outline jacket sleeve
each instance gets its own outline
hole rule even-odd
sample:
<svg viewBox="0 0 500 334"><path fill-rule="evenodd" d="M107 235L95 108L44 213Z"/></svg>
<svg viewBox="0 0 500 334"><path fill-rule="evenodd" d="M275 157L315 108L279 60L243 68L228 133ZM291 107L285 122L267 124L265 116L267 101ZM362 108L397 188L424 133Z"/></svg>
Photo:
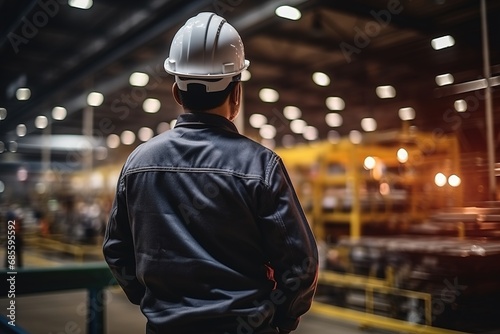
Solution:
<svg viewBox="0 0 500 334"><path fill-rule="evenodd" d="M270 299L275 306L275 313L273 324L283 332L292 331L298 326L300 316L309 311L316 288L318 269L318 252L315 240L309 225L306 219L284 165L279 157L275 157L268 167L265 183L265 190L260 202L259 215L259 222L265 241L265 245L271 268L273 269L276 286L270 297Z"/></svg>
<svg viewBox="0 0 500 334"><path fill-rule="evenodd" d="M103 252L105 260L114 276L130 301L134 304L139 305L145 293L145 288L138 280L136 274L135 254L132 234L128 217L128 212L125 197L124 177L120 177L115 198L108 223L106 229L103 246Z"/></svg>

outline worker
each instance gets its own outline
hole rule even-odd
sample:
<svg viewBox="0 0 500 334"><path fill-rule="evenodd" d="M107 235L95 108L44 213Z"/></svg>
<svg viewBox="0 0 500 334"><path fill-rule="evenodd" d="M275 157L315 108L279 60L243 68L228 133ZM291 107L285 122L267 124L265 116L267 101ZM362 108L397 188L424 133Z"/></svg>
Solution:
<svg viewBox="0 0 500 334"><path fill-rule="evenodd" d="M225 19L213 13L203 12L188 20L175 35L165 65L166 71L176 77L171 92L185 112L178 117L175 127L139 146L128 158L120 174L115 199L106 229L103 250L108 265L130 301L139 305L147 319L146 334L155 334L241 334L288 333L296 329L301 317L310 307L316 287L318 262L316 243L282 161L274 152L240 134L233 123L242 102L241 73L249 66L239 34Z"/></svg>

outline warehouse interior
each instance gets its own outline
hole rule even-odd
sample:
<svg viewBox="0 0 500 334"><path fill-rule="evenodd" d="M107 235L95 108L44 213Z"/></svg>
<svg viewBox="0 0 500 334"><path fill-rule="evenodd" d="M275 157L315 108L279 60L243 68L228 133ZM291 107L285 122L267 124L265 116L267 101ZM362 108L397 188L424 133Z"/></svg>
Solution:
<svg viewBox="0 0 500 334"><path fill-rule="evenodd" d="M172 77L163 68L175 32L189 18L204 10L222 15L240 33L250 65L243 75L243 105L235 122L240 132L278 153L284 161L318 243L322 260L318 291L311 313L327 319L348 321L361 330L367 328L400 333L499 333L500 287L498 261L500 257L500 158L500 1L488 0L297 0L281 1L209 0L186 1L174 0L48 0L14 1L0 0L0 208L2 232L7 230L7 212L14 207L24 219L25 253L26 280L33 277L43 283L45 273L61 269L60 275L70 275L82 264L90 271L100 272L102 229L111 206L119 172L129 153L142 143L174 126L176 118L183 112L171 96ZM27 316L23 323L29 333L36 333ZM63 284L48 284L56 291L62 290ZM2 304L9 301L2 285ZM88 321L84 324L92 334L94 324ZM45 333L61 330L45 326ZM1 233L3 245L7 234Z"/></svg>

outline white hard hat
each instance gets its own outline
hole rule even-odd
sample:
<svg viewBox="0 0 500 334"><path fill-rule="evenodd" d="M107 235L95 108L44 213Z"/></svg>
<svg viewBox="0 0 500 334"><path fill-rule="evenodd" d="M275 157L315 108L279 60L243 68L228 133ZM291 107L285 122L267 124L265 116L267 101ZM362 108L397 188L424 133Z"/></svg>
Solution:
<svg viewBox="0 0 500 334"><path fill-rule="evenodd" d="M165 71L176 76L176 82L180 89L186 91L188 83L197 83L205 85L207 92L223 91L235 77L249 66L249 61L244 59L244 47L238 32L223 18L213 13L203 12L188 20L175 35L171 45L169 56L164 63Z"/></svg>

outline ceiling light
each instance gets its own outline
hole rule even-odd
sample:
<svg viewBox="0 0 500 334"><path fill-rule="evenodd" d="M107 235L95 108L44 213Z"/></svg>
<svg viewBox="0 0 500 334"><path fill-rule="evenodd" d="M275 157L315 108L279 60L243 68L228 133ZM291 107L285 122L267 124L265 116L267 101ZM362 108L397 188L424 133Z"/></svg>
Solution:
<svg viewBox="0 0 500 334"><path fill-rule="evenodd" d="M93 3L93 1L91 0L68 0L68 2L69 6L80 9L89 9L92 7Z"/></svg>
<svg viewBox="0 0 500 334"><path fill-rule="evenodd" d="M141 141L145 142L152 138L154 135L154 133L152 129L147 127L143 127L139 129L138 133L138 137Z"/></svg>
<svg viewBox="0 0 500 334"><path fill-rule="evenodd" d="M262 101L265 102L272 103L278 101L279 97L279 95L277 91L273 89L269 88L262 88L259 92L259 96Z"/></svg>
<svg viewBox="0 0 500 334"><path fill-rule="evenodd" d="M290 127L292 131L293 132L297 134L302 134L307 124L304 120L300 119L297 119L290 122Z"/></svg>
<svg viewBox="0 0 500 334"><path fill-rule="evenodd" d="M104 95L98 92L91 92L87 97L87 104L90 106L97 107L99 106L103 103L104 99Z"/></svg>
<svg viewBox="0 0 500 334"><path fill-rule="evenodd" d="M161 102L157 99L153 98L147 98L143 103L143 105L142 106L144 111L148 113L154 113L158 112L161 106Z"/></svg>
<svg viewBox="0 0 500 334"><path fill-rule="evenodd" d="M25 136L27 132L27 128L26 128L25 124L18 124L16 128L16 133L19 137L23 137Z"/></svg>
<svg viewBox="0 0 500 334"><path fill-rule="evenodd" d="M5 190L5 186L3 182L1 180L0 183L0 193L3 193Z"/></svg>
<svg viewBox="0 0 500 334"><path fill-rule="evenodd" d="M338 127L342 125L343 123L343 118L340 114L336 113L329 113L325 115L325 120L328 126L333 127Z"/></svg>
<svg viewBox="0 0 500 334"><path fill-rule="evenodd" d="M16 98L20 101L28 100L31 96L31 92L29 88L18 88L16 92Z"/></svg>
<svg viewBox="0 0 500 334"><path fill-rule="evenodd" d="M130 145L134 143L136 138L134 132L133 132L129 130L124 130L126 131L123 131L120 137L122 144L126 145Z"/></svg>
<svg viewBox="0 0 500 334"><path fill-rule="evenodd" d="M449 35L448 35L440 37L436 38L435 38L431 40L431 45L435 50L439 50L445 48L453 46L455 43L455 41L453 37Z"/></svg>
<svg viewBox="0 0 500 334"><path fill-rule="evenodd" d="M249 122L252 127L256 128L260 128L268 122L267 117L261 114L252 114L249 119Z"/></svg>
<svg viewBox="0 0 500 334"><path fill-rule="evenodd" d="M327 135L327 139L329 142L333 144L337 144L340 140L340 135L337 131L333 130L330 130Z"/></svg>
<svg viewBox="0 0 500 334"><path fill-rule="evenodd" d="M378 86L376 89L376 93L378 97L382 99L393 98L396 96L396 91L394 87L390 85L386 85L384 86Z"/></svg>
<svg viewBox="0 0 500 334"><path fill-rule="evenodd" d="M302 112L301 111L298 107L294 106L287 106L283 109L283 113L286 118L290 120L292 120L300 118L302 116Z"/></svg>
<svg viewBox="0 0 500 334"><path fill-rule="evenodd" d="M265 139L273 139L276 135L276 129L273 125L267 124L266 124L262 126L259 131L260 136Z"/></svg>
<svg viewBox="0 0 500 334"><path fill-rule="evenodd" d="M369 156L364 159L363 165L365 169L369 170L373 169L376 165L376 161L374 157L370 156Z"/></svg>
<svg viewBox="0 0 500 334"><path fill-rule="evenodd" d="M158 124L157 129L157 134L160 134L166 131L170 130L170 124L166 122L162 122Z"/></svg>
<svg viewBox="0 0 500 334"><path fill-rule="evenodd" d="M246 69L241 73L241 81L249 81L251 77L251 72Z"/></svg>
<svg viewBox="0 0 500 334"><path fill-rule="evenodd" d="M435 176L434 181L435 183L438 187L442 187L446 184L447 180L446 176L442 173L437 173Z"/></svg>
<svg viewBox="0 0 500 334"><path fill-rule="evenodd" d="M129 80L130 85L139 87L143 87L147 85L149 81L149 75L145 73L141 72L135 72L130 75Z"/></svg>
<svg viewBox="0 0 500 334"><path fill-rule="evenodd" d="M328 97L326 100L326 105L329 110L336 111L344 110L345 106L345 103L343 99L339 97Z"/></svg>
<svg viewBox="0 0 500 334"><path fill-rule="evenodd" d="M111 134L107 137L106 142L106 143L108 147L113 149L118 147L120 144L120 138L118 135L114 134Z"/></svg>
<svg viewBox="0 0 500 334"><path fill-rule="evenodd" d="M275 14L280 17L292 20L297 20L301 18L301 13L297 8L285 5L279 7L275 10Z"/></svg>
<svg viewBox="0 0 500 334"><path fill-rule="evenodd" d="M7 110L4 108L0 108L0 120L4 120L6 118L7 114Z"/></svg>
<svg viewBox="0 0 500 334"><path fill-rule="evenodd" d="M362 135L360 131L356 130L351 130L349 133L349 138L351 142L351 143L356 144L360 144L362 141Z"/></svg>
<svg viewBox="0 0 500 334"><path fill-rule="evenodd" d="M451 84L454 82L454 78L452 74L448 73L444 74L438 75L435 77L435 81L438 86L442 86Z"/></svg>
<svg viewBox="0 0 500 334"><path fill-rule="evenodd" d="M9 151L13 153L17 152L18 146L17 142L15 141L10 141L8 147Z"/></svg>
<svg viewBox="0 0 500 334"><path fill-rule="evenodd" d="M317 85L322 86L328 86L330 83L330 79L328 75L322 72L314 72L312 78L313 80Z"/></svg>
<svg viewBox="0 0 500 334"><path fill-rule="evenodd" d="M456 100L454 103L454 107L457 112L465 112L467 109L467 102L465 100L461 99L460 100Z"/></svg>
<svg viewBox="0 0 500 334"><path fill-rule="evenodd" d="M28 178L28 172L26 168L24 167L20 167L17 171L17 179L22 182L27 180Z"/></svg>
<svg viewBox="0 0 500 334"><path fill-rule="evenodd" d="M52 109L52 118L55 120L63 120L65 119L67 115L67 110L63 107L57 106Z"/></svg>
<svg viewBox="0 0 500 334"><path fill-rule="evenodd" d="M408 161L409 154L408 153L404 148L400 148L397 152L397 159L400 163L404 163Z"/></svg>
<svg viewBox="0 0 500 334"><path fill-rule="evenodd" d="M450 175L448 179L448 184L453 187L457 187L461 184L461 180L458 176L453 174L454 175Z"/></svg>
<svg viewBox="0 0 500 334"><path fill-rule="evenodd" d="M402 107L404 108L400 108L398 112L399 118L404 121L406 121L413 120L415 117L415 110L411 107Z"/></svg>
<svg viewBox="0 0 500 334"><path fill-rule="evenodd" d="M3 153L5 150L5 145L3 141L0 141L0 153Z"/></svg>
<svg viewBox="0 0 500 334"><path fill-rule="evenodd" d="M304 129L303 133L303 137L307 140L312 141L317 139L318 137L318 129L313 126L306 126Z"/></svg>
<svg viewBox="0 0 500 334"><path fill-rule="evenodd" d="M37 116L35 120L35 127L39 129L43 129L47 127L48 123L48 120L46 116Z"/></svg>
<svg viewBox="0 0 500 334"><path fill-rule="evenodd" d="M375 119L373 118L363 118L361 121L361 125L362 129L366 132L371 132L375 131L377 127L377 123Z"/></svg>

